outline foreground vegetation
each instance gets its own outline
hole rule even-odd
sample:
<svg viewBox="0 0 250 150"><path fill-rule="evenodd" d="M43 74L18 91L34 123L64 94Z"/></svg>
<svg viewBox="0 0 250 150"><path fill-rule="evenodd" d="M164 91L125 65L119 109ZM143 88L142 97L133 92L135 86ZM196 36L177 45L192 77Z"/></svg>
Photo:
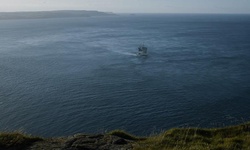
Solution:
<svg viewBox="0 0 250 150"><path fill-rule="evenodd" d="M40 141L44 140L43 139L38 137L33 137L29 135L26 135L20 132L14 132L12 133L0 133L0 150L5 149L23 149L27 148L35 142Z"/></svg>
<svg viewBox="0 0 250 150"><path fill-rule="evenodd" d="M186 129L175 128L155 136L150 137L143 141L136 142L134 146L134 150L250 150L250 123L240 125L222 128L207 129L193 128L184 128Z"/></svg>
<svg viewBox="0 0 250 150"><path fill-rule="evenodd" d="M105 136L109 135L110 136L118 137L129 142L124 142L122 143L131 144L134 150L140 150L250 150L250 123L246 123L241 125L222 128L207 129L193 128L177 128L169 130L153 136L143 138L134 136L127 133L123 131L117 130L113 131L109 133L105 134ZM0 149L28 149L32 144L35 148L34 144L39 144L40 148L42 148L44 143L46 145L46 149L49 149L50 140L56 140L57 138L50 139L46 139L23 134L18 132L13 133L0 133ZM60 143L62 146L64 141L68 141L66 139Z"/></svg>

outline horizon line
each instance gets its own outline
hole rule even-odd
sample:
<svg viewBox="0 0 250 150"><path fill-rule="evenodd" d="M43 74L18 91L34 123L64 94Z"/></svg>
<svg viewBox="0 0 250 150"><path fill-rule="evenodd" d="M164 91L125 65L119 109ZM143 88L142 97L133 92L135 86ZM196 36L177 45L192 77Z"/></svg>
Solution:
<svg viewBox="0 0 250 150"><path fill-rule="evenodd" d="M212 14L216 15L216 14L220 15L218 14L233 15L250 15L250 13L227 13L223 12L225 13L219 12L117 12L107 11L93 10L77 9L57 9L53 10L29 10L25 11L27 10L10 11L0 11L0 13L13 13L30 12L45 12L62 11L92 11L108 13L121 14Z"/></svg>

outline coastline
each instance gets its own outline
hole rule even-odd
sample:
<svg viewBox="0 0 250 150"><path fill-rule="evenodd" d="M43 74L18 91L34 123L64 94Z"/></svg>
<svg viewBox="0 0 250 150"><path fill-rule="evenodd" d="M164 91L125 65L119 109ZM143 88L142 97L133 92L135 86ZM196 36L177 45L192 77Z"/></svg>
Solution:
<svg viewBox="0 0 250 150"><path fill-rule="evenodd" d="M0 12L0 20L6 20L23 19L40 19L57 18L64 18L81 17L86 17L103 16L111 16L116 14L103 12L95 11L77 10L58 10L56 11L36 11L18 12Z"/></svg>
<svg viewBox="0 0 250 150"><path fill-rule="evenodd" d="M148 149L152 150L161 149L165 150L178 149L216 149L220 150L241 149L245 149L249 148L250 144L250 122L248 122L243 124L221 128L213 128L209 129L199 128L174 128L163 132L157 135L146 137L137 137L120 130L116 130L108 133L102 134L91 135L81 134L77 134L72 136L66 137L46 138L38 137L18 132L6 133L0 131L0 149L6 150L10 149L21 150L38 150L42 149L51 150L55 149L62 150L78 150L82 149L95 150L95 149L100 150L133 150L131 149L139 150L143 150Z"/></svg>

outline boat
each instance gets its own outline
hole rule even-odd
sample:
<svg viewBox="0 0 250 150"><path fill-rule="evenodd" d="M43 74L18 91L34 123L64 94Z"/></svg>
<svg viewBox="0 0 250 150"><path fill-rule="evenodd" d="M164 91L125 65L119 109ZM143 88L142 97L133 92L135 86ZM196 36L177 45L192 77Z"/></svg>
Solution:
<svg viewBox="0 0 250 150"><path fill-rule="evenodd" d="M147 56L148 55L147 51L147 47L145 46L144 45L144 44L138 47L137 57L138 56Z"/></svg>

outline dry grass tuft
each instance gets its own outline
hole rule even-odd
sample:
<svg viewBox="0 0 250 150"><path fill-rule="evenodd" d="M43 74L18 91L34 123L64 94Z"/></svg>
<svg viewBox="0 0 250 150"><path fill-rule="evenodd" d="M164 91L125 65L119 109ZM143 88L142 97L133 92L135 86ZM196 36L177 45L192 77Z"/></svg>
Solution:
<svg viewBox="0 0 250 150"><path fill-rule="evenodd" d="M172 129L155 136L150 137L143 141L140 141L134 144L135 150L192 150L242 150L242 149L246 150L250 150L250 123L240 125L223 128L208 129L190 128L181 128L183 129L178 128Z"/></svg>

